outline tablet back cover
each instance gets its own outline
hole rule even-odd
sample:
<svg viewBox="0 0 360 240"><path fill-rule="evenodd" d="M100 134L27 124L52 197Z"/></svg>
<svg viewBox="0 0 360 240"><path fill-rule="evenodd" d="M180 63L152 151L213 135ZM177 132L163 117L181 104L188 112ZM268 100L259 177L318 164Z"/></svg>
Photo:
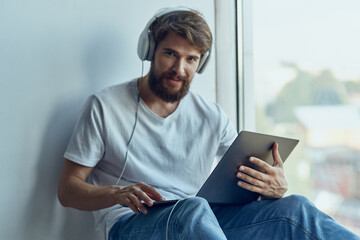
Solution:
<svg viewBox="0 0 360 240"><path fill-rule="evenodd" d="M207 199L209 203L236 204L245 204L258 199L259 194L242 188L237 185L237 183L240 179L236 177L236 174L240 165L244 165L261 171L258 167L249 161L249 157L252 156L259 158L267 162L268 164L273 165L272 150L272 146L276 141L279 145L279 153L284 163L285 161L300 140L246 131L241 131L230 147L214 169L197 194L197 196Z"/></svg>

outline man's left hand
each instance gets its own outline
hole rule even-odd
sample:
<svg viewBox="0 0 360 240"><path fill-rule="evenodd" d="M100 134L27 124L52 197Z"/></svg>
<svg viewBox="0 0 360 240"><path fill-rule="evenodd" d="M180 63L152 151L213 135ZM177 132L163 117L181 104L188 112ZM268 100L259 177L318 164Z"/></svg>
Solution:
<svg viewBox="0 0 360 240"><path fill-rule="evenodd" d="M279 198L283 197L287 190L287 182L285 178L283 166L283 162L278 151L278 145L276 142L273 146L272 151L274 162L273 167L260 159L254 157L250 157L250 161L264 170L264 173L258 171L248 167L244 166L240 166L236 176L247 182L238 181L238 185L243 188L251 191L259 193L265 197L274 198Z"/></svg>

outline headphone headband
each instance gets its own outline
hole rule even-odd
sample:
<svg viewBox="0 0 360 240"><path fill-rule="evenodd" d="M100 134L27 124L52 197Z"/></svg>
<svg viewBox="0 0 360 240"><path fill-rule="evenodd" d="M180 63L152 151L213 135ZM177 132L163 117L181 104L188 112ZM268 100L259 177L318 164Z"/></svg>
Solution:
<svg viewBox="0 0 360 240"><path fill-rule="evenodd" d="M150 29L150 27L156 20L157 19L165 15L173 12L186 11L195 12L189 8L183 7L178 7L176 8L166 8L159 11L152 17L146 25L144 29L140 34L138 44L137 51L139 58L143 61L145 60L152 61L154 54L155 49L156 47L156 43L153 34ZM201 58L199 64L197 71L198 73L202 73L209 60L210 55L211 51L211 47L210 50L204 53Z"/></svg>

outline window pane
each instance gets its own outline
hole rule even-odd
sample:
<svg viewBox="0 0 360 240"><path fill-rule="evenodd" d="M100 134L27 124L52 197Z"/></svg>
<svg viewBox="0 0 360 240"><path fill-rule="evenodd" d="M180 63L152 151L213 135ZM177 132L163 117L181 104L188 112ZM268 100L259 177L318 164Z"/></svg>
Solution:
<svg viewBox="0 0 360 240"><path fill-rule="evenodd" d="M337 1L333 0L301 0L296 1L276 0L255 0L253 4L254 76L254 93L256 104L256 131L299 138L300 143L285 164L286 175L289 183L289 194L295 193L307 196L322 210L332 216L339 222L360 235L360 43L360 1L356 0Z"/></svg>

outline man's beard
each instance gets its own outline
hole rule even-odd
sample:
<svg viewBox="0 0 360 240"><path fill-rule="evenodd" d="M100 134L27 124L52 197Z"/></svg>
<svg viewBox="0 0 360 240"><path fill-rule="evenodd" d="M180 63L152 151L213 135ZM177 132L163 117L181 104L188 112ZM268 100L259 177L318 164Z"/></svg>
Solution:
<svg viewBox="0 0 360 240"><path fill-rule="evenodd" d="M163 72L160 76L156 76L155 74L155 70L152 63L151 63L151 67L149 75L148 84L149 82L149 87L154 94L161 99L166 102L172 102L170 103L176 102L182 99L188 92L190 85L190 79L186 77L181 77L177 76L177 74L173 72ZM182 85L180 89L175 92L170 91L172 90L164 86L164 82L166 78L173 79L181 80L182 81Z"/></svg>

